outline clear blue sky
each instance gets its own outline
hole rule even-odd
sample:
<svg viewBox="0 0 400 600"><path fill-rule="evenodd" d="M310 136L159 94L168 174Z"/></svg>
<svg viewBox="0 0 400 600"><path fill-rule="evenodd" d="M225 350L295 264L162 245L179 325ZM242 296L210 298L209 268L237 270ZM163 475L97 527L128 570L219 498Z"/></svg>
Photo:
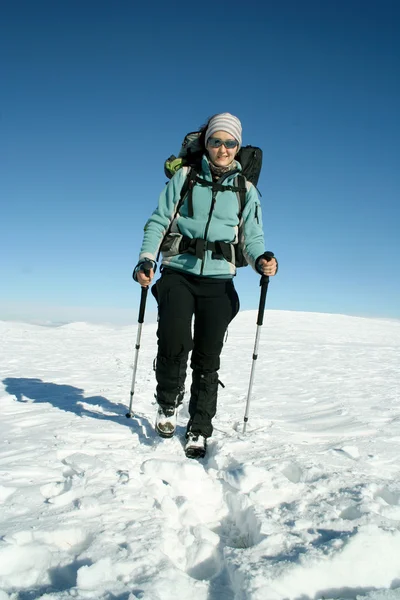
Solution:
<svg viewBox="0 0 400 600"><path fill-rule="evenodd" d="M1 82L0 107L0 273L1 279L0 318L136 320L140 289L130 278L137 260L144 222L155 207L164 182L163 161L177 151L186 132L197 128L211 114L229 110L243 121L244 143L258 145L264 149L264 165L260 182L267 249L273 250L280 259L280 275L271 282L267 306L276 309L329 312L400 318L400 116L400 3L396 0L295 1L247 3L234 1L209 5L122 1L19 1L3 3L0 30ZM249 267L241 270L235 280L244 310L258 307L259 278ZM152 298L149 311L156 309Z"/></svg>

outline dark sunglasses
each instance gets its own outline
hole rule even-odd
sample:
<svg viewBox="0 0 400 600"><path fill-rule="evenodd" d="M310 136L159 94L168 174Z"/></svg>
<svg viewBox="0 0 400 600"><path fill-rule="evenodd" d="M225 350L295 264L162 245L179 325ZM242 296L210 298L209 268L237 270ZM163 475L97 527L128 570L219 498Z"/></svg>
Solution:
<svg viewBox="0 0 400 600"><path fill-rule="evenodd" d="M214 148L218 148L222 146L223 145L228 149L233 149L237 147L238 146L238 142L234 139L222 140L220 138L210 137L207 143L210 147Z"/></svg>

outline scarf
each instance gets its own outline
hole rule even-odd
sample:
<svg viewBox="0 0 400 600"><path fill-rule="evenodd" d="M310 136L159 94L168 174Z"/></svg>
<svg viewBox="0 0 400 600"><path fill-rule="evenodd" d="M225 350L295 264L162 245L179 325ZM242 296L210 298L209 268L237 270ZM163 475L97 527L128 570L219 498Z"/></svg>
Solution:
<svg viewBox="0 0 400 600"><path fill-rule="evenodd" d="M225 166L218 166L214 165L210 160L209 164L213 180L216 180L220 178L220 177L228 172L237 168L236 162L234 159L229 165Z"/></svg>

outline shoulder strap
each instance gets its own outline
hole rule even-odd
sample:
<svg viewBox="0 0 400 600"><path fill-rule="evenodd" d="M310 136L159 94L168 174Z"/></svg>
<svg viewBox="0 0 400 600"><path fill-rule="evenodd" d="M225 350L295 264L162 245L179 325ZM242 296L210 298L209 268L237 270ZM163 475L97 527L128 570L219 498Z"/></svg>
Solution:
<svg viewBox="0 0 400 600"><path fill-rule="evenodd" d="M171 230L172 224L178 214L180 209L184 203L187 193L190 192L190 201L189 214L191 210L192 216L193 216L192 190L194 186L197 175L196 171L193 167L189 167L186 177L181 189L179 201L178 202L169 226L159 247L160 248L157 255L157 263L159 260L160 254L161 250L160 250L166 237L168 236Z"/></svg>
<svg viewBox="0 0 400 600"><path fill-rule="evenodd" d="M180 198L177 204L176 210L175 210L173 219L171 220L171 224L178 214L180 209L182 206L189 191L190 196L189 201L190 205L189 210L189 216L193 216L192 191L196 181L197 173L194 167L189 167L186 178L182 186L180 194Z"/></svg>
<svg viewBox="0 0 400 600"><path fill-rule="evenodd" d="M194 217L193 206L193 189L196 183L196 180L198 175L196 170L193 166L189 168L187 177L182 188L178 211L183 204L185 200L186 194L188 195L188 217Z"/></svg>
<svg viewBox="0 0 400 600"><path fill-rule="evenodd" d="M238 217L239 215L239 223L241 220L243 211L245 206L247 189L246 184L246 178L242 174L238 174L235 180L237 189L236 193L238 198L239 210Z"/></svg>
<svg viewBox="0 0 400 600"><path fill-rule="evenodd" d="M238 192L240 188L235 185L225 185L221 183L214 181L209 181L199 177L197 175L194 182L204 187L211 187L213 191L220 192L231 191ZM243 177L244 181L246 179ZM235 177L235 182L237 179Z"/></svg>
<svg viewBox="0 0 400 600"><path fill-rule="evenodd" d="M189 216L193 216L193 209L192 198L193 188L196 183L202 186L211 187L215 191L219 192L232 191L236 192L238 200L239 210L238 214L240 222L246 201L247 186L246 185L246 177L239 173L234 180L234 185L224 185L213 181L211 182L199 177L196 172L192 169L193 173L190 177L189 196Z"/></svg>
<svg viewBox="0 0 400 600"><path fill-rule="evenodd" d="M176 215L181 207L188 191L190 186L190 183L193 177L193 168L189 167L186 177L181 189L180 197L175 214Z"/></svg>

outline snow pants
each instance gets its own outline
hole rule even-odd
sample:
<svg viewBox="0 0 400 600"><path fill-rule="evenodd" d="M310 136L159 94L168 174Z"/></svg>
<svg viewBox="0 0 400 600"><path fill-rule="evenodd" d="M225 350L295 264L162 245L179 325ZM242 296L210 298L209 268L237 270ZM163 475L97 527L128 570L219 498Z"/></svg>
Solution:
<svg viewBox="0 0 400 600"><path fill-rule="evenodd" d="M226 331L229 324L239 311L239 299L232 280L215 279L190 275L172 269L164 268L161 277L151 289L158 303L158 350L156 362L157 402L163 407L175 406L182 401L186 376L188 357L191 351L192 380L189 407L190 418L187 430L209 437L212 433L212 419L216 413L218 388L218 372L220 365L220 356Z"/></svg>

